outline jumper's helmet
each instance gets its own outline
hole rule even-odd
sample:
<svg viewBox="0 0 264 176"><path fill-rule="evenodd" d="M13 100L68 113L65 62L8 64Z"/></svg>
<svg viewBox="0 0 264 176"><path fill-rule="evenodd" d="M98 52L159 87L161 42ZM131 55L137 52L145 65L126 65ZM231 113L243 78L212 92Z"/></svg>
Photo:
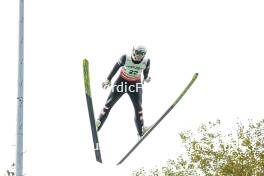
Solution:
<svg viewBox="0 0 264 176"><path fill-rule="evenodd" d="M132 59L135 61L141 61L145 56L147 51L145 47L141 45L134 47L133 48L132 55Z"/></svg>

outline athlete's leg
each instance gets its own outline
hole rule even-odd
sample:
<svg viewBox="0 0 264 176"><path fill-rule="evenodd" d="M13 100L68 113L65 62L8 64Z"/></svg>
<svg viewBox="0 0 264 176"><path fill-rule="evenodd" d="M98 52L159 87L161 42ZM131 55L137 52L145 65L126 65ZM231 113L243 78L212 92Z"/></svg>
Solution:
<svg viewBox="0 0 264 176"><path fill-rule="evenodd" d="M107 118L109 113L111 109L114 105L121 97L125 92L120 89L118 89L117 85L123 85L123 78L122 80L119 76L114 84L108 97L104 107L101 111L101 112L98 119L99 120L98 131L99 131Z"/></svg>
<svg viewBox="0 0 264 176"><path fill-rule="evenodd" d="M128 91L129 96L133 104L135 112L135 123L139 136L142 136L142 128L144 124L143 114L142 107L142 87L137 87L138 88L134 90L136 91ZM136 85L138 86L140 84Z"/></svg>

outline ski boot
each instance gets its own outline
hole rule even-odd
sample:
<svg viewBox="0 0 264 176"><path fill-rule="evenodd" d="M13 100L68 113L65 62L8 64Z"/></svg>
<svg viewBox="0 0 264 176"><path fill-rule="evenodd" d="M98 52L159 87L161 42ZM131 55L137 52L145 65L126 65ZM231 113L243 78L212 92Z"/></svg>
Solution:
<svg viewBox="0 0 264 176"><path fill-rule="evenodd" d="M96 120L95 124L96 126L96 130L97 132L101 124L101 121L100 120Z"/></svg>

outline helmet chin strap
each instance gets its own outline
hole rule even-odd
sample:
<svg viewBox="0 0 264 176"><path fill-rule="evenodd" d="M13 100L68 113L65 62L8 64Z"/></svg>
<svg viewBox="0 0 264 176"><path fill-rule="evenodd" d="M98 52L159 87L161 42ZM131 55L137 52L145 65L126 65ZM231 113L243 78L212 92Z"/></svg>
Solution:
<svg viewBox="0 0 264 176"><path fill-rule="evenodd" d="M137 59L137 58L133 53L132 58L132 60L138 62L142 61L144 57L140 58L142 59Z"/></svg>
<svg viewBox="0 0 264 176"><path fill-rule="evenodd" d="M137 59L136 56L133 56L132 59L133 61L138 62L142 61L143 60L143 56L141 59Z"/></svg>

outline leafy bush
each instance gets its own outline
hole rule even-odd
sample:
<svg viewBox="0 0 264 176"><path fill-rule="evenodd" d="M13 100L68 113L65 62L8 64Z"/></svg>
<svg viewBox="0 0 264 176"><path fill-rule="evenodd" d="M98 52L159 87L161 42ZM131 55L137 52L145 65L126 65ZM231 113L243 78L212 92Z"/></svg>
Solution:
<svg viewBox="0 0 264 176"><path fill-rule="evenodd" d="M156 176L198 176L202 175L211 176L264 176L264 119L256 123L249 121L249 123L246 127L241 123L237 123L237 128L232 132L228 134L224 134L221 130L221 124L220 120L201 125L196 133L192 133L191 131L184 131L180 133L180 137L185 148L186 153L179 156L174 160L167 161L167 165L159 169L150 170L148 174L142 167L139 171L135 171L131 174L134 176Z"/></svg>

